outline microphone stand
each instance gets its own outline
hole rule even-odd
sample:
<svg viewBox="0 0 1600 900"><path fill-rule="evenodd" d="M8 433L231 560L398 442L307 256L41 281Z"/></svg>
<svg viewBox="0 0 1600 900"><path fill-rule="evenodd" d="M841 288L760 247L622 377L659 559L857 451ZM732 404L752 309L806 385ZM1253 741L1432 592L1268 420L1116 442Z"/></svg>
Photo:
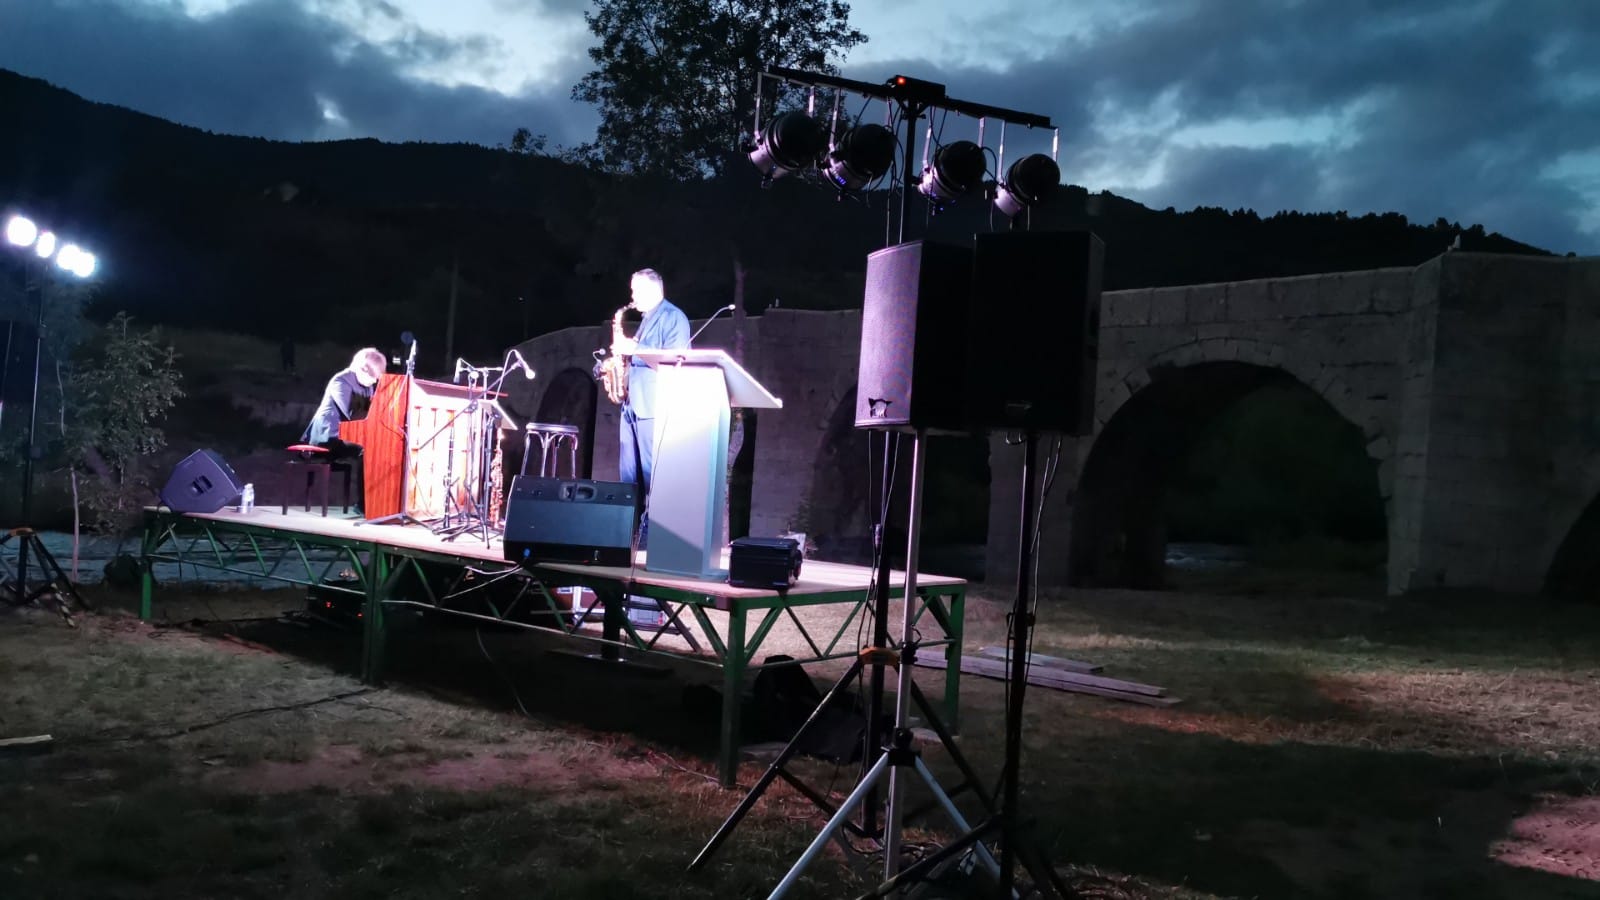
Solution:
<svg viewBox="0 0 1600 900"><path fill-rule="evenodd" d="M480 433L476 428L482 395L476 394L479 377L485 379L484 391L487 392L488 372L494 371L496 367L477 368L467 364L469 404L453 413L435 436L449 428L450 433L445 478L445 513L443 525L437 533L446 535L445 540L452 540L473 527L471 519L476 517L480 524L486 524L482 509L469 487L466 498L470 510L461 512L460 520L454 527L450 523L450 507L453 502L460 508L452 488L454 484L455 434L454 424L462 413L468 413L468 445L473 447L473 456L478 455L476 445ZM469 481L473 480L471 466L462 475ZM488 541L486 529L483 540Z"/></svg>
<svg viewBox="0 0 1600 900"><path fill-rule="evenodd" d="M720 314L734 310L737 304L729 304L718 309L691 335L690 342L691 345L714 319Z"/></svg>

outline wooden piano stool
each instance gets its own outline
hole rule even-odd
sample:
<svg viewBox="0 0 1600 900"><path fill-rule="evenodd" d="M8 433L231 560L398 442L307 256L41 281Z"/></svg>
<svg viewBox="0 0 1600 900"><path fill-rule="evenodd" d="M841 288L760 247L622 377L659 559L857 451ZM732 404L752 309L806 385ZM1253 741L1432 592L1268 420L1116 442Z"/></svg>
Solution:
<svg viewBox="0 0 1600 900"><path fill-rule="evenodd" d="M321 513L325 518L328 512L331 478L335 471L343 474L343 511L349 513L351 505L352 470L359 458L332 459L327 448L305 444L297 444L287 447L290 455L286 463L289 467L304 470L305 481L303 507L306 511L310 511L313 491L320 481ZM287 514L288 508L288 492L283 495L281 512Z"/></svg>

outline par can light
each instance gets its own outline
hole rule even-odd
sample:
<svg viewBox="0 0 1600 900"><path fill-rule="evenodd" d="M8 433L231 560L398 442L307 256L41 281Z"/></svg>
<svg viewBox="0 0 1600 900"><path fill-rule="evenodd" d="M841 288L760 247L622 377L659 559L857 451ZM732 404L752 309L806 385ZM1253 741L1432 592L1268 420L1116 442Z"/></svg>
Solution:
<svg viewBox="0 0 1600 900"><path fill-rule="evenodd" d="M1032 154L1017 161L1009 167L1005 180L996 188L995 207L1007 217L1014 217L1025 208L1034 206L1044 201L1059 187L1060 171L1056 161L1043 154Z"/></svg>
<svg viewBox="0 0 1600 900"><path fill-rule="evenodd" d="M767 181L814 166L826 147L827 137L822 126L804 112L790 111L775 117L763 128L749 157Z"/></svg>
<svg viewBox="0 0 1600 900"><path fill-rule="evenodd" d="M897 145L896 137L884 126L869 123L849 129L839 136L828 156L827 175L830 181L843 190L858 190L882 176L892 164Z"/></svg>
<svg viewBox="0 0 1600 900"><path fill-rule="evenodd" d="M970 141L962 140L941 146L936 152L932 164L924 174L919 191L934 201L936 205L943 205L975 191L980 187L986 170L986 159L982 147Z"/></svg>

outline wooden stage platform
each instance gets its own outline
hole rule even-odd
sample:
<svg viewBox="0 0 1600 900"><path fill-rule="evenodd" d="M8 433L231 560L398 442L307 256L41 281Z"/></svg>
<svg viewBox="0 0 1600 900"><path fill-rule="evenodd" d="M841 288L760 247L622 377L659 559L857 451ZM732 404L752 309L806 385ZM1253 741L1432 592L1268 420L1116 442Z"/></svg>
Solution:
<svg viewBox="0 0 1600 900"><path fill-rule="evenodd" d="M755 658L764 643L782 633L789 666L856 657L861 648L857 636L871 634L871 568L806 559L798 583L786 591L739 588L720 582L648 572L641 552L632 568L552 564L522 566L506 561L498 534L466 531L448 539L421 525L376 524L354 517L272 509L187 514L147 508L142 553L146 563L140 615L148 619L155 586L149 575L151 562L179 563L316 589L320 594L359 603L363 623L362 678L374 684L383 676L386 608L412 607L554 633L599 644L602 658L623 662L640 655L663 654L721 668L723 687L719 766L722 784L733 786L739 761L741 700L749 671L764 668ZM919 573L912 611L921 640L919 652L941 652L947 662L942 719L953 732L958 724L959 674L966 581ZM653 598L660 604L668 623L660 629L638 627L627 614L628 596ZM595 609L572 609L580 588L591 590L599 601ZM905 573L891 573L890 598L904 598ZM903 606L896 602L889 632L898 637Z"/></svg>

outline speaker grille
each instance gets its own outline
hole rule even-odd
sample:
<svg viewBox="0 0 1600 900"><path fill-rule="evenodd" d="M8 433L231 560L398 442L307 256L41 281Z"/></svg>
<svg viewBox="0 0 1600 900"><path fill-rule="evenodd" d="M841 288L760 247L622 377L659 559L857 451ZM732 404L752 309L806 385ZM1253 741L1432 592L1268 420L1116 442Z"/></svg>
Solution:
<svg viewBox="0 0 1600 900"><path fill-rule="evenodd" d="M972 296L973 316L964 338L973 364L967 384L965 419L972 428L1088 434L1092 430L1104 242L1091 232L1079 230L980 234L975 241Z"/></svg>

